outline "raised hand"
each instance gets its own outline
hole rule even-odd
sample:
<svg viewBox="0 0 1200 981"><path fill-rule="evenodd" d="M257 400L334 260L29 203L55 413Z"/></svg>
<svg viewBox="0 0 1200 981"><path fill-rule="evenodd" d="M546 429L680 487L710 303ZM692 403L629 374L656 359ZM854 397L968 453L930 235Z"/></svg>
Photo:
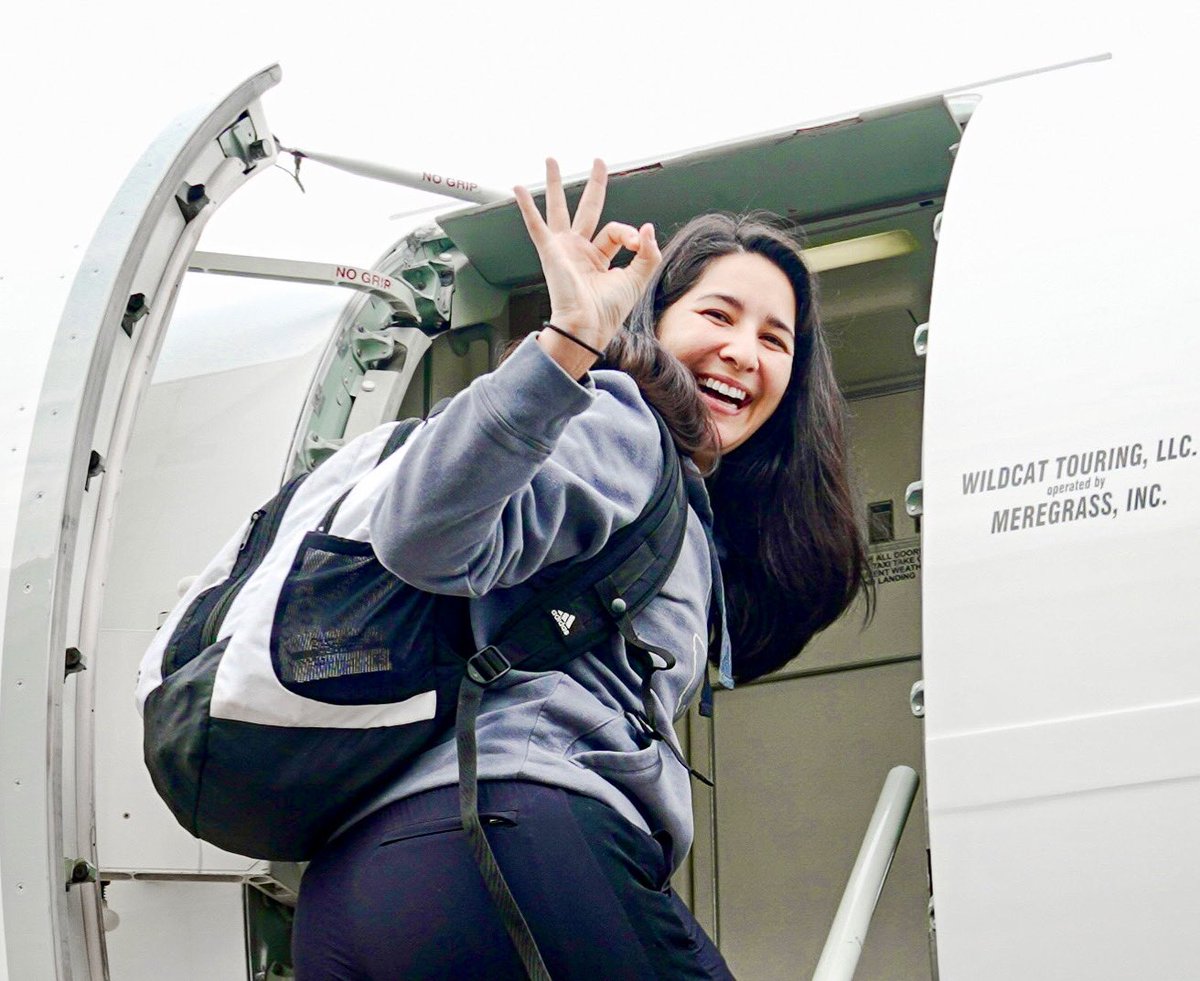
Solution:
<svg viewBox="0 0 1200 981"><path fill-rule="evenodd" d="M551 301L551 322L591 346L603 350L615 334L646 287L661 258L652 224L637 227L612 221L596 234L605 199L607 174L604 162L596 159L572 221L567 204L557 161L548 158L546 166L546 216L543 220L528 190L519 186L513 190L527 229L541 262ZM582 374L594 360L585 349L549 332L544 332L539 339L548 352L571 374ZM632 262L624 268L611 268L612 261L623 246L636 254Z"/></svg>

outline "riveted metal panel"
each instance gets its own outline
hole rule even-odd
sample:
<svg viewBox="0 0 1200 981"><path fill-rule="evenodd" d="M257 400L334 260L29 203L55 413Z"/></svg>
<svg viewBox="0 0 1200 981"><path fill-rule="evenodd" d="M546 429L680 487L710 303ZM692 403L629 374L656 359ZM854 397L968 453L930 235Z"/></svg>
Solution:
<svg viewBox="0 0 1200 981"><path fill-rule="evenodd" d="M220 103L182 116L148 149L119 191L83 259L59 324L33 425L10 555L5 556L5 592L0 700L0 868L8 971L13 978L66 978L104 974L97 889L89 884L72 890L77 906L69 907L63 872L64 848L95 863L87 732L81 732L73 786L82 797L63 799L63 752L75 753L75 719L63 719L63 658L66 647L96 633L102 571L124 447L142 391L148 382L187 259L204 224L216 207L274 154L253 162L225 156L216 140L243 116L267 133L257 98L280 79L278 66L250 78ZM89 725L90 672L72 676L80 717ZM140 318L129 317L131 296L143 294L150 313ZM88 481L94 450L107 463ZM204 195L186 190L203 185ZM64 723L72 738L64 744Z"/></svg>

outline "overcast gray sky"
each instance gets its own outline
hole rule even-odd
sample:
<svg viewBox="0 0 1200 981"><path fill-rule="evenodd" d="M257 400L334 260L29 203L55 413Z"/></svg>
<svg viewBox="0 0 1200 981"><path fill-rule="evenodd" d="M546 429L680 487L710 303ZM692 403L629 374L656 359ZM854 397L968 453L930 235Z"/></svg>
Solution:
<svg viewBox="0 0 1200 981"><path fill-rule="evenodd" d="M1098 4L926 0L824 3L708 2L449 2L253 3L222 0L183 8L142 0L88 4L46 0L8 12L0 68L7 143L0 200L6 219L31 207L27 189L50 178L75 205L73 215L98 218L109 196L149 141L179 111L222 94L255 70L278 61L285 78L264 100L274 132L287 144L469 176L499 187L538 179L543 155L557 154L568 174L585 169L594 154L616 163L714 142L1096 53L1181 33L1181 4L1139 3L1136 9ZM358 261L369 262L395 234L389 215L430 202L427 196L329 175L310 165L304 202L282 172L257 180L256 202L217 216L205 245L268 242L267 225L296 245L323 242L347 261L341 239L362 240ZM237 221L258 228L246 237L230 230ZM64 228L44 223L41 229L52 241Z"/></svg>
<svg viewBox="0 0 1200 981"><path fill-rule="evenodd" d="M1194 125L1197 87L1193 68L1200 6L1190 0L1132 0L1123 4L1069 0L841 0L837 2L660 0L592 2L519 0L513 2L369 0L316 4L219 0L183 6L156 0L25 0L7 5L0 42L0 355L7 377L0 394L0 422L22 440L68 288L105 209L142 152L180 111L213 103L251 74L278 61L284 81L263 98L272 130L289 145L464 176L498 188L540 180L544 155L555 154L568 174L584 171L595 154L615 164L684 150L1110 51L1117 59L1140 62L1155 81L1173 64L1161 91L1182 126ZM213 217L200 244L207 249L369 265L412 224L389 216L435 202L430 195L357 179L310 164L303 196L282 169L261 174ZM1113 121L1153 158L1171 147L1172 132L1148 132L1138 119L1115 113ZM257 343L240 316L225 317L218 347ZM300 300L316 336L329 320L305 297ZM198 299L210 277L188 277L183 298ZM321 303L345 302L326 289ZM213 325L197 317L204 337Z"/></svg>
<svg viewBox="0 0 1200 981"><path fill-rule="evenodd" d="M1106 52L1158 66L1171 58L1162 45L1174 43L1182 60L1200 25L1194 4L1155 0L1122 5L1061 0L843 0L838 3L674 0L605 3L539 0L418 4L399 0L315 4L220 0L179 8L153 0L115 0L105 4L41 0L8 11L0 52L0 97L5 125L0 167L0 278L27 291L45 280L44 325L6 313L30 338L23 348L47 344L61 306L58 284L68 284L111 197L148 144L180 111L214 102L251 73L278 61L283 81L263 98L268 119L283 144L462 176L499 188L541 180L543 156L556 154L567 174L585 171L596 154L615 164L705 145ZM438 204L428 217L454 206L425 193L353 178L309 162L304 196L281 169L257 177L212 218L201 242L204 249L368 265L420 218L392 220L396 213ZM1191 118L1196 91L1163 90Z"/></svg>

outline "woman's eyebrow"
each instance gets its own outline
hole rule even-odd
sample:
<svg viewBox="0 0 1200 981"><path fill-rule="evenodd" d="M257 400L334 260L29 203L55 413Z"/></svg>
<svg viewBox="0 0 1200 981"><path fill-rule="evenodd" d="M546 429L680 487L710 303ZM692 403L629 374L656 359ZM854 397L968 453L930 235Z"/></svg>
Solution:
<svg viewBox="0 0 1200 981"><path fill-rule="evenodd" d="M745 306L741 301L730 295L718 293L710 293L697 298L697 302L713 299L719 300L729 305L740 313L744 312ZM772 315L768 314L766 320L770 326L795 336L794 328Z"/></svg>

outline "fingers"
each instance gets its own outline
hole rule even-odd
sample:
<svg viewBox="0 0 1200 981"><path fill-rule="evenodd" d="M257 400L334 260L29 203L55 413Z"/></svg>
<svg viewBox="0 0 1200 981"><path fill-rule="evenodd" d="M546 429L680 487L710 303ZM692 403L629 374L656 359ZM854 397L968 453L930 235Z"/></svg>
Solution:
<svg viewBox="0 0 1200 981"><path fill-rule="evenodd" d="M537 208L529 191L524 186L517 186L513 189L517 204L532 242L539 251L549 234L546 224Z"/></svg>
<svg viewBox="0 0 1200 981"><path fill-rule="evenodd" d="M551 233L571 230L590 240L599 222L606 198L607 171L604 162L598 158L593 161L592 169L579 201L573 222L570 216L558 162L553 158L547 158L545 199L546 215L545 223Z"/></svg>
<svg viewBox="0 0 1200 981"><path fill-rule="evenodd" d="M607 266L623 247L636 254L630 268L631 275L644 285L661 259L653 227L649 222L639 229L625 223L610 222L592 239L592 234L601 217L606 197L607 170L603 160L595 159L572 224L564 190L559 166L555 158L546 158L545 220L541 215L529 191L521 186L514 187L514 195L528 233L543 260L554 237L565 232L589 238Z"/></svg>
<svg viewBox="0 0 1200 981"><path fill-rule="evenodd" d="M608 222L592 242L598 250L607 262L611 262L622 247L636 252L639 247L640 237L638 229L630 225L617 222Z"/></svg>
<svg viewBox="0 0 1200 981"><path fill-rule="evenodd" d="M593 161L592 170L577 207L571 228L585 238L592 238L598 225L605 201L606 192L607 172L604 162L598 158Z"/></svg>
<svg viewBox="0 0 1200 981"><path fill-rule="evenodd" d="M636 255L628 267L628 271L638 285L639 291L644 290L648 284L653 273L661 261L661 254L656 240L654 226L647 222L638 230L637 235Z"/></svg>
<svg viewBox="0 0 1200 981"><path fill-rule="evenodd" d="M553 158L546 158L546 187L545 191L546 211L546 224L551 233L566 231L570 229L570 220L558 162Z"/></svg>

